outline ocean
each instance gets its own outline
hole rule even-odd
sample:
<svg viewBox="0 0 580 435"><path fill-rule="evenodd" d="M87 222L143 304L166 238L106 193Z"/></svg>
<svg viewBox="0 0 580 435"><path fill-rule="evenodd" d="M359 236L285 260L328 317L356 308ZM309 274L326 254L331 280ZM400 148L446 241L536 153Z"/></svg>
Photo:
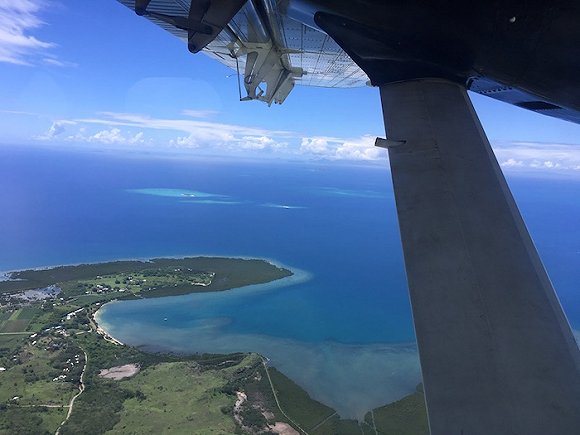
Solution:
<svg viewBox="0 0 580 435"><path fill-rule="evenodd" d="M81 151L5 146L0 147L0 271L46 266L134 258L205 255L236 256L267 259L296 271L293 277L273 283L216 293L112 303L99 311L99 322L115 337L128 344L179 352L213 352L258 351L317 399L337 410L342 417L362 418L366 411L411 393L421 380L387 161L365 165L320 161L305 162L266 160L257 161L177 155L156 156L106 151ZM507 178L573 327L580 330L580 179L558 177L528 177L521 175Z"/></svg>

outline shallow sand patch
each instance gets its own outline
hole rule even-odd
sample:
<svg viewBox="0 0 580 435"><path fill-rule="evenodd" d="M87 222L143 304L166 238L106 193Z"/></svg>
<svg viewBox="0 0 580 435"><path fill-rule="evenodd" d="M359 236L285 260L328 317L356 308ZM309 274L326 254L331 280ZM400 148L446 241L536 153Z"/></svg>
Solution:
<svg viewBox="0 0 580 435"><path fill-rule="evenodd" d="M118 380L125 378L132 377L140 371L140 366L136 364L128 364L120 366L112 367L108 369L101 369L98 375L104 378Z"/></svg>

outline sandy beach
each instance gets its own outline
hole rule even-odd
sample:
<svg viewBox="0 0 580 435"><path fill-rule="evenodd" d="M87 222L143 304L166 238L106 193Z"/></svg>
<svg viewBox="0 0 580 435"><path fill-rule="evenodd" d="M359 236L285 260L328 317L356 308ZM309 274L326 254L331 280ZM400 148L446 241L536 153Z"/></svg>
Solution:
<svg viewBox="0 0 580 435"><path fill-rule="evenodd" d="M99 313L104 305L100 306L90 317L91 321L91 325L97 334L101 335L106 340L117 345L124 345L124 343L114 337L107 332L99 323Z"/></svg>

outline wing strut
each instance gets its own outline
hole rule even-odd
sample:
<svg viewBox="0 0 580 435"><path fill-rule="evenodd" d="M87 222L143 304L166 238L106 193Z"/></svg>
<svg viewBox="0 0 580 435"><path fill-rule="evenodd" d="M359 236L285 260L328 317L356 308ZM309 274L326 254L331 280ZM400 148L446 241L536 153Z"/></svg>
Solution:
<svg viewBox="0 0 580 435"><path fill-rule="evenodd" d="M557 435L578 433L580 426L580 353L565 316L464 87L444 80L415 80L380 86L380 90L388 141L379 141L379 145L388 147L407 275L422 368L431 435L501 435Z"/></svg>

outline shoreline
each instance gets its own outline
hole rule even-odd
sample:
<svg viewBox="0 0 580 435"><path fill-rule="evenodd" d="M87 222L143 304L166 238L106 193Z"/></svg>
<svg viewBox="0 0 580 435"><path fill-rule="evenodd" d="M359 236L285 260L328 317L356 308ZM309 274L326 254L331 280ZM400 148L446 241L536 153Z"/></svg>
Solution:
<svg viewBox="0 0 580 435"><path fill-rule="evenodd" d="M324 341L313 347L299 341L288 339L278 343L273 343L278 339L258 336L258 342L248 342L240 335L234 347L225 346L207 347L207 342L201 331L200 341L194 340L189 348L178 348L169 343L164 342L167 346L156 340L150 341L137 337L132 345L131 340L135 340L129 328L124 345L137 348L146 352L182 355L192 355L205 353L226 355L237 352L252 352L268 357L277 369L307 393L314 400L333 408L341 418L361 420L370 410L399 400L413 392L417 384L421 382L415 362L416 356L416 345L410 342L392 343L343 343L332 341ZM339 379L338 395L348 394L346 388L349 381L345 380L345 370L339 370L337 374L328 363L329 355L343 367L370 367L371 362L375 368L377 355L381 356L376 374L370 377L392 387L388 395L374 394L381 397L368 399L368 406L353 404L348 400L339 406L332 397L336 392L329 392L322 386L312 382L312 376L299 374L292 366L297 367L308 358L313 358L314 363L310 371L321 371L326 381ZM120 342L111 327L124 334L125 330L122 317L109 314L110 325L105 320L107 311L101 311L102 307L108 304L132 303L136 304L147 303L142 300L113 300L102 305L95 313L95 320L103 331ZM304 278L307 274L302 275L299 271L293 271L297 274L259 286L269 286L262 290L257 289L247 294L250 298L262 291L277 291L271 286L275 283L276 287L291 284L297 279ZM152 325L151 333L153 337L165 334L173 340L171 326L164 330L165 324L160 320L163 316L163 311L156 311L159 319L156 325ZM367 380L363 380L358 388L358 394L369 387ZM284 352L299 356L286 358ZM240 288L234 288L225 291L238 292ZM230 334L226 333L222 336L227 340ZM217 336L210 339L217 340ZM405 380L401 382L397 377ZM179 297L186 297L194 294Z"/></svg>
<svg viewBox="0 0 580 435"><path fill-rule="evenodd" d="M107 330L102 327L102 322L103 321L99 322L98 313L105 304L101 304L95 311L89 314L89 320L91 329L96 333L101 336L106 340L116 345L125 346L125 344L110 334L109 334ZM117 301L115 300L109 302Z"/></svg>
<svg viewBox="0 0 580 435"><path fill-rule="evenodd" d="M125 342L123 346L132 347L145 352L183 356L204 354L227 355L238 352L251 353L256 353L271 361L271 366L279 370L282 374L308 394L310 398L332 408L340 418L363 421L365 415L373 409L391 404L413 393L417 384L421 383L421 377L414 372L414 359L418 361L416 344L411 342L405 343L343 343L326 341L316 346L327 358L330 353L334 359L334 350L338 351L336 361L345 367L354 367L379 353L385 357L381 366L381 370L392 373L386 376L388 382L396 377L409 378L408 385L402 385L398 381L391 384L394 388L385 399L381 394L380 400L370 400L369 406L359 409L357 404L353 409L350 402L337 407L336 400L330 398L334 393L323 392L319 385L312 384L309 376L303 377L287 364L297 367L305 362L305 358L317 356L319 351L294 340L286 340L279 346L267 347L262 343L258 346L243 346L230 349L220 348L207 348L202 345L187 349L181 349L159 343L145 343L140 341L133 344ZM297 348L292 352L298 351L299 358L293 358L288 361L280 360L279 347ZM95 317L100 327L109 337L114 338L110 331L107 331L109 325L100 318L100 307ZM328 369L325 361L319 362L313 365L316 371ZM341 387L337 396L348 397L347 391ZM363 382L359 388L365 390L370 386ZM333 379L333 371L330 367L330 375L326 380ZM107 303L120 303L125 301L116 300ZM118 344L122 344L120 340L115 339ZM349 355L343 355L345 349ZM412 359L412 366L407 366ZM394 373L400 370L399 374Z"/></svg>
<svg viewBox="0 0 580 435"><path fill-rule="evenodd" d="M246 290L252 287L258 287L258 291L263 287L274 285L276 287L284 287L308 281L311 277L311 273L295 268L291 268L281 264L268 261L269 264L278 267L282 267L293 273L289 276L265 283L255 284L232 288L224 290L212 291L205 293L198 293L194 292L182 295L171 295L145 299L139 299L139 301L145 300L162 299L184 297L195 294L209 294L214 293L237 292L243 289ZM95 325L95 331L106 338L108 338L116 344L130 346L124 343L110 333L101 318L102 310L106 305L127 302L136 302L132 299L128 300L113 299L100 305L90 316Z"/></svg>
<svg viewBox="0 0 580 435"><path fill-rule="evenodd" d="M270 258L210 256L206 254L195 256L150 257L134 260L125 260L119 259L103 262L69 264L50 267L40 267L2 272L8 279L0 280L0 291L7 291L13 293L19 290L31 290L45 287L49 285L68 282L80 279L90 279L117 273L136 272L157 267L185 267L192 271L212 271L211 281L207 284L194 284L195 290L190 287L186 281L178 282L169 287L148 287L146 295L138 292L134 295L140 298L154 298L183 295L191 293L209 293L267 283L294 276L298 270ZM113 295L113 298L125 299L124 295Z"/></svg>
<svg viewBox="0 0 580 435"><path fill-rule="evenodd" d="M263 261L273 266L285 268L292 271L292 268L272 258L268 257L246 255L224 254L197 253L193 254L183 254L160 256L132 257L120 258L114 258L74 263L59 264L35 266L24 266L17 269L4 270L0 270L0 282L5 281L11 281L11 274L19 272L30 271L42 271L62 267L73 267L87 265L96 265L108 263L131 261L147 263L157 259L174 259L176 260L190 258L211 258L230 259L253 260L258 260Z"/></svg>
<svg viewBox="0 0 580 435"><path fill-rule="evenodd" d="M283 287L308 281L312 275L308 272L301 269L290 267L271 259L238 257L201 257L204 258L234 258L248 260L259 260L264 261L271 265L279 268L283 268L291 272L291 275L268 282L264 283L252 284L223 290L219 290L207 292L207 294L215 293L234 292L238 292L243 289L246 290L256 286L258 291L265 286L268 291L268 286ZM116 298L101 304L90 316L95 328L96 332L112 342L119 345L127 345L121 341L110 333L101 318L102 310L106 305L125 302L133 302L136 300L121 300ZM179 297L186 297L193 294L204 294L202 293L193 292L188 294L178 295L170 295L138 300L159 299L163 299ZM179 259L190 258L200 258L198 257L158 257L161 258ZM101 264L99 263L90 263L93 264Z"/></svg>

